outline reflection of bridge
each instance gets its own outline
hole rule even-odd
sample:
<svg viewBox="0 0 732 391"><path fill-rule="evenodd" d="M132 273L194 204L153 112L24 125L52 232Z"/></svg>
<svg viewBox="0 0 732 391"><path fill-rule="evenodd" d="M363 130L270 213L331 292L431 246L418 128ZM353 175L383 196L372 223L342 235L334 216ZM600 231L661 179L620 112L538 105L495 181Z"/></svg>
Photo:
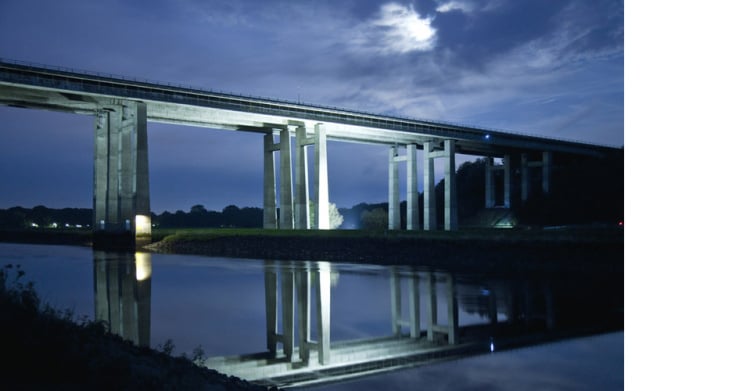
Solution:
<svg viewBox="0 0 732 391"><path fill-rule="evenodd" d="M537 293L528 289L517 293L511 285L497 283L481 293L486 301L478 304L487 308L488 321L485 325L459 326L457 291L453 275L445 273L407 271L390 268L391 292L392 335L358 340L331 342L330 334L331 272L329 263L318 262L307 265L269 262L265 272L265 288L267 340L267 351L255 354L208 358L206 365L210 368L257 383L282 386L315 384L335 381L494 351L496 347L493 337L500 327L499 322L505 325L524 324L531 319L540 318L545 322L543 328L553 328L552 295L539 292L546 305L531 309ZM421 328L420 299L423 293L426 300L426 330ZM447 322L439 325L440 313ZM312 331L317 332L317 338L313 338Z"/></svg>
<svg viewBox="0 0 732 391"><path fill-rule="evenodd" d="M94 284L95 320L107 322L109 331L131 341L137 345L150 347L151 296L151 258L149 253L113 253L101 251L94 251Z"/></svg>
<svg viewBox="0 0 732 391"><path fill-rule="evenodd" d="M264 134L264 228L310 229L309 212L307 146L314 149L315 228L329 229L328 208L329 194L327 140L379 144L389 147L389 229L399 229L401 225L398 163L407 162L406 229L436 230L434 159L444 159L445 195L444 226L447 231L457 229L455 154L460 153L487 157L485 206L509 208L514 203L527 200L531 192L549 192L553 163L583 157L601 157L618 150L614 148L424 121L228 94L68 70L4 61L0 61L0 105L70 112L95 116L94 185L94 232L146 234L150 232L147 121L174 123ZM419 220L417 158L417 150L422 150L424 200L422 225ZM275 174L275 153L279 154L280 172Z"/></svg>
<svg viewBox="0 0 732 391"><path fill-rule="evenodd" d="M364 339L331 341L331 320L332 283L338 275L329 262L266 262L264 273L264 292L266 339L259 353L208 358L205 365L210 368L257 383L271 385L303 385L333 382L394 370L539 344L554 340L622 329L622 312L612 313L614 307L622 307L622 285L611 279L604 281L574 281L570 284L556 284L519 279L458 281L454 274L389 268L390 294L383 306L385 312L391 312L391 333ZM94 251L95 319L107 321L110 331L141 346L150 345L151 293L151 254ZM458 303L464 312L481 314L481 324L460 324Z"/></svg>

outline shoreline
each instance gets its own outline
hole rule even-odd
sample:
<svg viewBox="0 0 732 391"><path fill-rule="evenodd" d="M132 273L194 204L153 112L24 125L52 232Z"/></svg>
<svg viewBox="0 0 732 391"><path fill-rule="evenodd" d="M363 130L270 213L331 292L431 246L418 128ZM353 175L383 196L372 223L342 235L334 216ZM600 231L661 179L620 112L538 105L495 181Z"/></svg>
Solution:
<svg viewBox="0 0 732 391"><path fill-rule="evenodd" d="M392 266L426 266L449 271L475 272L598 273L622 273L624 256L623 229L614 227L574 227L550 229L500 229L452 232L436 231L425 232L421 231L291 231L248 229L199 229L159 230L152 235L152 242L135 250L166 254L180 254L257 259L343 262L352 263L365 263ZM0 231L0 242L92 246L92 234L88 231L67 232L39 231Z"/></svg>

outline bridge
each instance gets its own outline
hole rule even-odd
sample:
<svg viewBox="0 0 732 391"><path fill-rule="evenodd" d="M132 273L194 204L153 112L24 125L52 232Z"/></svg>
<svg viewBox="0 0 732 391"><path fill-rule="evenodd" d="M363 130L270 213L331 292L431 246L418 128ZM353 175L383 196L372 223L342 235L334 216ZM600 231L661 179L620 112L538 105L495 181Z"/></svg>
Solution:
<svg viewBox="0 0 732 391"><path fill-rule="evenodd" d="M445 202L444 211L444 230L458 229L455 166L455 153L487 157L485 206L511 208L512 203L526 201L531 191L531 170L541 170L541 192L549 193L553 161L568 156L602 157L618 149L612 147L515 134L503 131L485 129L247 96L87 72L0 59L0 105L76 113L95 116L94 183L94 232L111 234L128 233L145 236L151 232L149 194L147 121L259 133L263 135L264 163L263 206L264 212L263 227L271 229L329 229L328 209L329 193L327 140L384 145L389 151L389 229L400 229L401 221L398 164L406 162L406 228L410 230L437 230L435 198L434 159L444 159ZM314 190L315 224L310 226L307 147L314 148ZM417 183L417 150L423 150L423 217L420 223ZM503 194L498 194L497 177L503 177ZM275 158L281 163L279 173L275 172Z"/></svg>

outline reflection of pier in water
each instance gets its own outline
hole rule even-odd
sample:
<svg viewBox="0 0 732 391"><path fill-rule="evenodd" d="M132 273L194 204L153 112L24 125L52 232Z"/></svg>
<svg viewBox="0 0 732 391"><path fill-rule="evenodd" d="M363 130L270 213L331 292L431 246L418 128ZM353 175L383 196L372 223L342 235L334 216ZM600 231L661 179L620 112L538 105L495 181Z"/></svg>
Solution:
<svg viewBox="0 0 732 391"><path fill-rule="evenodd" d="M267 351L256 354L209 358L205 364L210 368L260 384L284 386L307 385L330 382L491 352L500 349L550 341L555 323L553 297L547 284L512 283L498 282L460 288L478 290L477 294L464 296L461 304L470 312L479 312L488 319L484 324L460 326L458 316L458 295L455 277L448 273L413 271L391 268L390 273L392 335L348 341L330 342L332 272L329 263L313 262L304 267L300 263L268 262L265 272L265 288L267 340ZM426 318L425 330L421 328L420 299L425 300Z"/></svg>
<svg viewBox="0 0 732 391"><path fill-rule="evenodd" d="M151 259L149 253L116 253L100 251L94 251L94 276L95 320L107 322L109 331L131 341L137 345L149 347L150 343L151 297Z"/></svg>

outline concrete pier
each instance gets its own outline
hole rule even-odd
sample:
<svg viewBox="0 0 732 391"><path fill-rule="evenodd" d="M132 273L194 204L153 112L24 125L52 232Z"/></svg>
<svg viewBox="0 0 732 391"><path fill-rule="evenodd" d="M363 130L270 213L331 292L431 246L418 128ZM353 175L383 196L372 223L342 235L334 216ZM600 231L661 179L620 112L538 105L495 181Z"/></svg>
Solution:
<svg viewBox="0 0 732 391"><path fill-rule="evenodd" d="M388 228L391 230L397 230L401 229L400 199L399 188L398 159L398 148L395 146L390 147L389 162L389 183L388 190L389 194L388 201Z"/></svg>
<svg viewBox="0 0 732 391"><path fill-rule="evenodd" d="M307 156L307 150L308 142L306 130L304 126L298 126L296 132L295 169L294 207L294 229L310 229L309 196L308 169Z"/></svg>
<svg viewBox="0 0 732 391"><path fill-rule="evenodd" d="M291 156L291 148L290 131L286 125L280 132L279 139L280 163L280 197L279 210L280 208L279 225L279 229L293 229L294 225L293 206L292 179Z"/></svg>
<svg viewBox="0 0 732 391"><path fill-rule="evenodd" d="M455 164L455 140L444 140L444 151L446 159L444 166L444 172L445 194L444 198L445 202L445 206L444 229L447 231L454 231L458 229L457 196L457 186Z"/></svg>
<svg viewBox="0 0 732 391"><path fill-rule="evenodd" d="M511 208L512 183L511 176L512 178L511 165L511 158L510 154L505 154L503 159L504 177L504 208Z"/></svg>
<svg viewBox="0 0 732 391"><path fill-rule="evenodd" d="M131 238L133 248L135 238L149 237L151 230L147 135L147 125L146 104L137 102L120 100L111 102L100 107L96 114L95 123L94 174L94 193L93 197L94 233L109 237L119 235Z"/></svg>
<svg viewBox="0 0 732 391"><path fill-rule="evenodd" d="M263 221L263 227L266 229L276 229L278 225L276 197L275 159L274 153L276 149L274 142L274 134L271 132L264 135L264 179L263 210L264 214Z"/></svg>
<svg viewBox="0 0 732 391"><path fill-rule="evenodd" d="M318 229L331 229L330 222L329 182L328 171L327 136L326 127L322 124L315 124L315 130L314 143L315 149L314 153L315 157L315 179L314 183L315 199L315 224Z"/></svg>
<svg viewBox="0 0 732 391"><path fill-rule="evenodd" d="M436 204L434 178L434 161L431 155L434 144L433 142L425 142L423 146L424 163L423 170L424 177L423 182L423 207L424 211L423 216L423 226L425 231L428 231L436 229Z"/></svg>
<svg viewBox="0 0 732 391"><path fill-rule="evenodd" d="M419 216L418 197L417 176L416 144L409 144L407 147L407 154L406 158L407 164L407 230L416 230L420 229Z"/></svg>

